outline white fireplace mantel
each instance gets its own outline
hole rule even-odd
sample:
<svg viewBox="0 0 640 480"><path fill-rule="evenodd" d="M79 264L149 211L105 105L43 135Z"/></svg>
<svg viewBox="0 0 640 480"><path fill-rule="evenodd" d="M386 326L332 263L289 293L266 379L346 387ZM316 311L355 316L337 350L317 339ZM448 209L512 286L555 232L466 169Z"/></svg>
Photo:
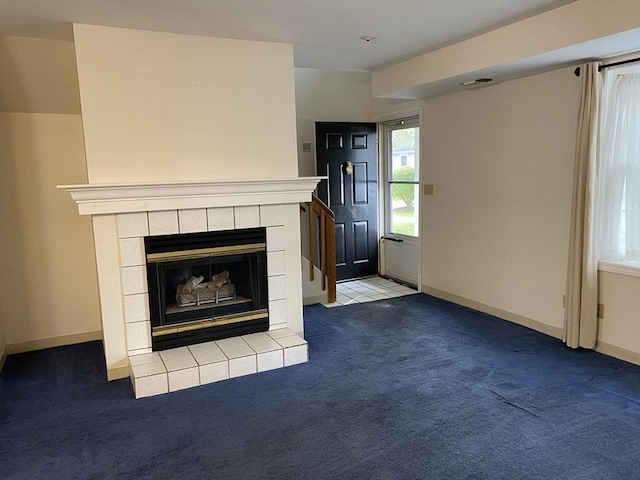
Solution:
<svg viewBox="0 0 640 480"><path fill-rule="evenodd" d="M269 292L270 329L284 328L303 337L299 202L309 202L318 182L327 177L293 177L282 179L212 181L181 181L161 183L141 183L62 185L57 188L68 191L78 206L79 214L92 216L104 346L108 380L123 378L130 375L130 357L151 352L151 336L147 285L142 280L146 278L146 261L144 253L144 238L148 236L260 227L266 228Z"/></svg>
<svg viewBox="0 0 640 480"><path fill-rule="evenodd" d="M94 215L148 211L159 211L169 209L186 209L223 207L231 205L237 206L285 204L307 202L311 200L311 194L320 180L327 177L293 177L282 179L240 180L218 181L188 181L153 183L96 184L62 185L57 187L67 190L77 204L80 215Z"/></svg>

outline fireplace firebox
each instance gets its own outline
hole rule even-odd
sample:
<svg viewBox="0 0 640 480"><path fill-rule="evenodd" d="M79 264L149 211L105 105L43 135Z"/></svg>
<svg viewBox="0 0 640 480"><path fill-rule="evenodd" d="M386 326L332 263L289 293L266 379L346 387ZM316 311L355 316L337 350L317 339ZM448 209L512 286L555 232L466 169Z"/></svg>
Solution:
<svg viewBox="0 0 640 480"><path fill-rule="evenodd" d="M269 330L266 248L266 228L252 228L223 231L145 237L151 325L152 351L161 350Z"/></svg>

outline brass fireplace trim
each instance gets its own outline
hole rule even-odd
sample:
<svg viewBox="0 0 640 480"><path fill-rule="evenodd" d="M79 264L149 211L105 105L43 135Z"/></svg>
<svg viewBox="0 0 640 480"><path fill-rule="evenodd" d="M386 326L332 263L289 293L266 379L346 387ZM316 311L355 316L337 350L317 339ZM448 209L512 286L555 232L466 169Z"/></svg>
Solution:
<svg viewBox="0 0 640 480"><path fill-rule="evenodd" d="M167 261L179 261L191 259L203 258L228 255L233 254L246 254L266 251L266 243L256 243L234 246L216 247L200 249L184 250L172 252L167 252L147 254L147 262L152 263Z"/></svg>
<svg viewBox="0 0 640 480"><path fill-rule="evenodd" d="M245 312L204 319L172 325L158 327L154 327L151 335L155 337L183 332L207 328L223 325L231 324L249 320L254 320L268 317L268 313L267 309L262 309L249 312Z"/></svg>

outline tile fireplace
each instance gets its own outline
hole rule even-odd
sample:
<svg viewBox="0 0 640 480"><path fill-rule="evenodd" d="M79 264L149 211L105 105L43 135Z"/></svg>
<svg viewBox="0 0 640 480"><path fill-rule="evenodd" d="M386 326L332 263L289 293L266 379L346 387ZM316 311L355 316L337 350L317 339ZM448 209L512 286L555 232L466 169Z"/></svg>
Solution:
<svg viewBox="0 0 640 480"><path fill-rule="evenodd" d="M148 365L140 370L152 371L156 382L173 372L166 367L182 363L163 359L162 352L168 352L155 337L178 338L178 328L215 332L235 323L235 318L255 316L263 332L244 333L236 339L222 340L217 335L194 342L205 347L186 347L164 357L174 359L189 350L189 368L203 368L196 359L225 354L229 369L239 349L230 345L242 340L242 349L249 348L257 363L277 345L285 359L289 356L289 365L298 362L303 338L299 203L310 201L312 192L322 177L295 177L284 179L139 184L79 185L59 186L69 192L78 205L79 214L92 216L107 375L109 380L130 376L135 366ZM155 256L157 244L176 235L188 239L201 234L204 239L185 260L187 267L172 269L170 257ZM236 254L220 250L229 240L214 240L226 235L239 236L245 238L248 232L261 232ZM164 298L151 299L148 279L163 282ZM264 286L260 286L238 270L241 265L267 279ZM250 303L250 308L245 311L231 303L233 295L244 304ZM188 311L202 312L189 318ZM170 317L176 314L182 318L175 322ZM207 347L216 353L203 355ZM253 281L257 291L247 287Z"/></svg>

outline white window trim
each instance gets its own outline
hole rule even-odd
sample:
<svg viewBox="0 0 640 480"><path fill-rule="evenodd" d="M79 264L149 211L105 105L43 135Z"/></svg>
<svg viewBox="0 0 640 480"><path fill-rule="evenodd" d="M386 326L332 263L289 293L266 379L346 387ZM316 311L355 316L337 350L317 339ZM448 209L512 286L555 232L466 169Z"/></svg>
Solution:
<svg viewBox="0 0 640 480"><path fill-rule="evenodd" d="M415 127L419 129L418 144L416 148L416 157L415 162L418 166L418 179L414 182L407 182L408 185L412 183L418 187L416 202L419 214L417 219L418 225L418 235L408 235L390 231L392 226L389 216L388 204L389 198L388 186L393 183L390 179L390 175L391 163L386 163L391 154L391 144L388 138L384 138L380 145L382 148L379 153L380 159L379 171L382 172L380 186L380 190L382 202L381 206L384 236L395 238L399 238L412 243L419 243L421 228L421 217L422 213L421 194L421 150L422 140L421 115L414 115L409 117L396 118L379 123L380 129L379 135L386 135L396 128L392 127L388 130L384 127L385 122L393 122L397 120L408 121L406 125L397 125L398 129Z"/></svg>
<svg viewBox="0 0 640 480"><path fill-rule="evenodd" d="M624 261L616 261L600 260L598 263L598 270L601 272L605 272L618 274L627 276L636 277L640 277L640 262Z"/></svg>

